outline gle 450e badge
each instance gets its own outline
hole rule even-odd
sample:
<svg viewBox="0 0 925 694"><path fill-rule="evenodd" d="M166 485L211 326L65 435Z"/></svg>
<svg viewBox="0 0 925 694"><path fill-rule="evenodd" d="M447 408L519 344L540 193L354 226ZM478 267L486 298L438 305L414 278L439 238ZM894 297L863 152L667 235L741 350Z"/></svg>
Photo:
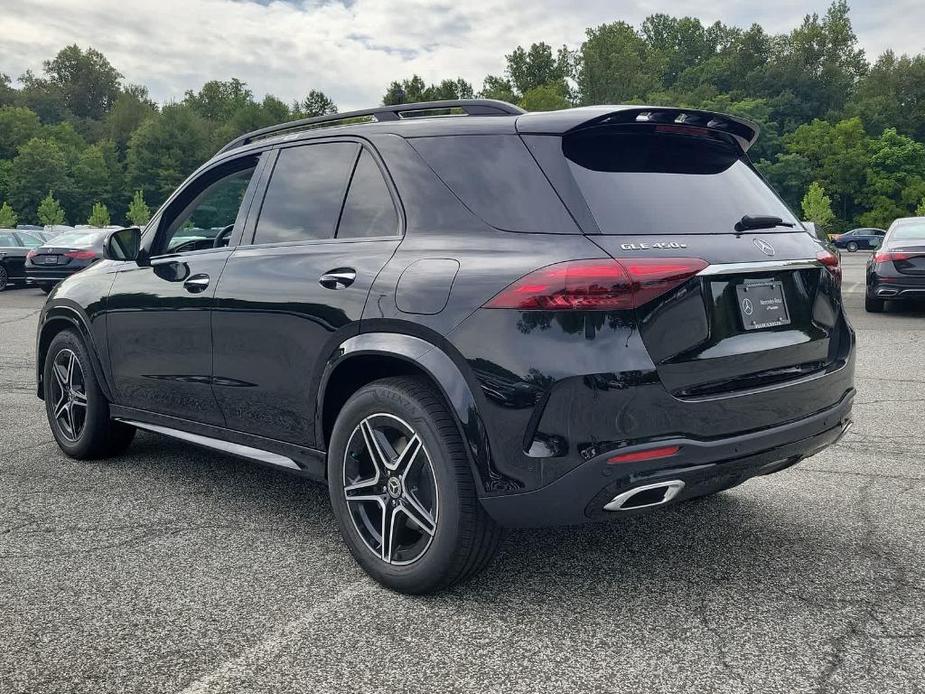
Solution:
<svg viewBox="0 0 925 694"><path fill-rule="evenodd" d="M638 243L625 243L621 244L621 249L627 251L654 249L686 249L688 244L671 241L673 242Z"/></svg>

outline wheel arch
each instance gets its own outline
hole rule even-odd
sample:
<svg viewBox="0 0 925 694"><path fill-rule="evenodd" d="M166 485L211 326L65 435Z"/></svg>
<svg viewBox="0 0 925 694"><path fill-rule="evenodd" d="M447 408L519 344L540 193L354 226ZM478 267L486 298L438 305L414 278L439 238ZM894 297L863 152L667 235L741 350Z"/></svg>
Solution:
<svg viewBox="0 0 925 694"><path fill-rule="evenodd" d="M40 399L44 399L43 377L45 360L49 346L56 335L67 329L73 329L78 333L87 349L93 371L97 381L107 400L112 403L112 394L101 363L97 349L85 317L78 311L66 305L57 305L47 310L38 333L36 348L36 394Z"/></svg>
<svg viewBox="0 0 925 694"><path fill-rule="evenodd" d="M443 350L422 338L394 333L365 333L350 338L343 342L325 366L318 389L315 428L318 434L316 444L326 450L337 415L350 396L363 386L381 378L399 375L417 375L425 378L435 386L449 407L464 442L478 487L482 491L492 489L496 480L502 477L493 467L487 430L480 416L476 399L460 368Z"/></svg>

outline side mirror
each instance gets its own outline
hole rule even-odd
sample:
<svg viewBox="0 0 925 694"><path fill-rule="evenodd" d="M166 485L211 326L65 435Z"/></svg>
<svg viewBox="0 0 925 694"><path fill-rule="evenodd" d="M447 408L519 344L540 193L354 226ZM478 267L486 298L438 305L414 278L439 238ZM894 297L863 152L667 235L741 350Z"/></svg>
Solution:
<svg viewBox="0 0 925 694"><path fill-rule="evenodd" d="M137 227L130 227L113 231L106 238L103 245L104 255L107 259L119 261L136 261L139 265L146 264L146 255L141 247L141 230Z"/></svg>

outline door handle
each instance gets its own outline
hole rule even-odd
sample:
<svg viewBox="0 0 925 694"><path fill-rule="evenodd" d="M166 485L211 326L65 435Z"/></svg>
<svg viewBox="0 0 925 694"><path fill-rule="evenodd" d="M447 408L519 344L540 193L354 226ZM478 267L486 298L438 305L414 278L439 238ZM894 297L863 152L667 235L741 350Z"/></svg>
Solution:
<svg viewBox="0 0 925 694"><path fill-rule="evenodd" d="M184 288L191 293L200 293L206 289L210 282L210 277L206 274L196 274L184 281Z"/></svg>
<svg viewBox="0 0 925 694"><path fill-rule="evenodd" d="M330 289L342 289L351 285L356 280L356 271L351 268L341 268L329 272L322 275L319 279L319 284L324 287Z"/></svg>

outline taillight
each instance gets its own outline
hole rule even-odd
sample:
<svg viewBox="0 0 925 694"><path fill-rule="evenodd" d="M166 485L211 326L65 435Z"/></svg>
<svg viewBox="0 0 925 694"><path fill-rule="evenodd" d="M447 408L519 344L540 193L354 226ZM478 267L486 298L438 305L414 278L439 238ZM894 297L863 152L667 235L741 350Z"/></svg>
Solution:
<svg viewBox="0 0 925 694"><path fill-rule="evenodd" d="M31 260L37 255L37 251L34 249L27 251L26 260Z"/></svg>
<svg viewBox="0 0 925 694"><path fill-rule="evenodd" d="M817 252L817 259L834 277L839 284L841 282L842 272L840 264L840 258L838 254L827 250Z"/></svg>
<svg viewBox="0 0 925 694"><path fill-rule="evenodd" d="M874 263L882 263L907 260L916 254L898 251L879 251L874 254Z"/></svg>
<svg viewBox="0 0 925 694"><path fill-rule="evenodd" d="M633 258L620 260L586 260L565 262L541 268L516 281L485 304L485 308L504 308L551 311L566 310L625 310L641 306L679 286L709 265L700 258Z"/></svg>
<svg viewBox="0 0 925 694"><path fill-rule="evenodd" d="M65 256L72 259L81 260L86 260L96 258L97 256L96 252L92 250L71 250L64 253Z"/></svg>
<svg viewBox="0 0 925 694"><path fill-rule="evenodd" d="M674 456L681 448L676 445L647 449L618 455L608 458L607 462L611 464L638 462L657 459Z"/></svg>

